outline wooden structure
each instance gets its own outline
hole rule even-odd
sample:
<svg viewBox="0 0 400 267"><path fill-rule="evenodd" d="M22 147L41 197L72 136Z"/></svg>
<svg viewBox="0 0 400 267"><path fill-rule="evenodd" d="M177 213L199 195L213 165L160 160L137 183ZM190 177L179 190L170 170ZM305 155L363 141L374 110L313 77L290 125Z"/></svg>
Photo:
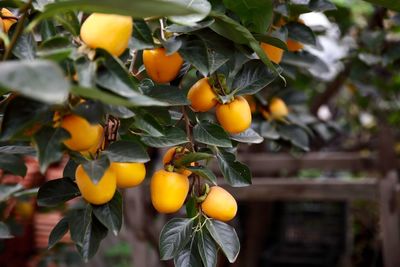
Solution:
<svg viewBox="0 0 400 267"><path fill-rule="evenodd" d="M400 267L400 255L397 251L400 247L399 213L400 203L400 187L395 169L385 172L379 169L381 165L378 155L374 154L364 156L358 153L339 153L317 152L306 154L302 157L296 158L287 154L241 153L241 160L250 167L253 173L253 186L241 188L235 188L229 187L229 191L241 202L252 202L257 203L274 201L305 200L332 201L344 201L348 203L354 200L369 200L379 202L380 226L384 263L386 267ZM372 174L375 178L371 177L358 179L332 178L305 179L295 178L275 178L267 175L271 173L278 173L283 170L288 173L294 172L301 169L310 169L327 170L366 171ZM265 213L265 205L256 205L249 213L248 221L255 221L244 230L249 236L243 245L246 262L239 262L236 266L257 266L253 254L260 241L255 240L260 234L256 232L252 234L263 223L260 214ZM342 266L349 266L349 258L352 247L351 217L348 217L348 224L346 252L342 261ZM400 163L397 159L392 165L398 169ZM219 183L224 185L224 181L220 179Z"/></svg>

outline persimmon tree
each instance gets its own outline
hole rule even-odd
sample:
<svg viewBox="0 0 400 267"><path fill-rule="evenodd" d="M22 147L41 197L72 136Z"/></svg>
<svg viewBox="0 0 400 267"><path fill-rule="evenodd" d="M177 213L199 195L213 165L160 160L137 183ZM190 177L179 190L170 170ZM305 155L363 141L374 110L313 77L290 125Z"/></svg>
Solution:
<svg viewBox="0 0 400 267"><path fill-rule="evenodd" d="M285 103L269 86L285 88L291 67L303 67L319 61L317 57L303 50L304 45L316 46L315 32L298 17L303 13L336 9L329 0L293 1L264 1L148 0L144 1L114 0L22 1L0 1L3 27L0 36L2 40L0 78L2 123L1 128L0 167L7 172L23 176L26 171L22 156L28 154L38 155L41 173L68 154L69 160L62 177L45 183L38 191L38 205L48 207L55 207L75 198L83 197L76 208L69 210L52 231L49 241L50 248L69 231L78 251L85 261L94 256L102 239L110 232L117 235L122 225L123 199L118 189L139 186L146 174L145 163L150 160L147 148L170 148L163 158L164 168L150 174L151 199L155 209L162 213L173 213L184 210L183 215L168 222L161 231L159 248L161 260L174 260L176 266L216 266L218 249L222 251L230 262L234 262L240 250L239 239L233 227L226 223L236 215L237 205L229 190L218 186L218 179L209 166L209 162L216 161L222 175L230 186L241 187L251 185L251 170L236 158L236 149L239 143L260 143L266 138L307 151L313 132L299 117L293 117ZM6 198L23 189L15 187L7 190ZM251 126L253 115L262 121ZM3 237L7 235L6 226L2 224ZM7 9L18 11L15 15Z"/></svg>

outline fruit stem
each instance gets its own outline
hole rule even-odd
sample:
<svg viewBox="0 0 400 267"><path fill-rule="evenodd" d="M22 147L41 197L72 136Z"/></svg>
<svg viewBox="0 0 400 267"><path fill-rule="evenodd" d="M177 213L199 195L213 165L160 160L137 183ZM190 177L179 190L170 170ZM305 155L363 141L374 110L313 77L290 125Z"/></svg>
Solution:
<svg viewBox="0 0 400 267"><path fill-rule="evenodd" d="M20 10L23 14L19 20L18 20L16 28L11 40L9 46L7 46L5 52L3 56L3 61L7 60L11 54L12 51L17 42L19 37L22 33L24 28L24 22L27 16L33 0L29 0L26 5L21 8Z"/></svg>
<svg viewBox="0 0 400 267"><path fill-rule="evenodd" d="M193 152L195 152L194 142L192 136L190 123L185 106L182 106L182 111L185 123L186 133L190 143L192 153Z"/></svg>

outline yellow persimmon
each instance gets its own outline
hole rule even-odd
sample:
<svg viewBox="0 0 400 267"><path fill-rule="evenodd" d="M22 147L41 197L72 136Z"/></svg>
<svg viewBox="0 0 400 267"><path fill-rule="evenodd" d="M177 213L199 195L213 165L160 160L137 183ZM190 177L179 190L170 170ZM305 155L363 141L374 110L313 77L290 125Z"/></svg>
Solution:
<svg viewBox="0 0 400 267"><path fill-rule="evenodd" d="M89 47L94 49L96 48L100 48L104 49L114 56L119 56L126 50L133 31L133 22L131 17L111 14L93 13L85 20L81 27L80 35L85 44Z"/></svg>
<svg viewBox="0 0 400 267"><path fill-rule="evenodd" d="M268 58L273 62L277 64L279 64L281 61L283 56L284 50L280 48L276 47L266 43L261 43L261 47Z"/></svg>
<svg viewBox="0 0 400 267"><path fill-rule="evenodd" d="M289 112L288 108L286 104L281 98L275 97L273 98L272 98L268 106L269 106L269 110L270 116L274 119L281 119L289 114Z"/></svg>
<svg viewBox="0 0 400 267"><path fill-rule="evenodd" d="M169 172L164 170L160 170L155 172L151 179L151 183L150 187L152 204L157 211L161 213L172 213L178 211L183 205L189 190L189 178L185 175L174 172Z"/></svg>
<svg viewBox="0 0 400 267"><path fill-rule="evenodd" d="M188 93L187 97L191 102L191 107L197 112L206 112L213 108L217 103L217 96L216 94L211 87L208 81L208 77L205 77L196 82L190 89Z"/></svg>
<svg viewBox="0 0 400 267"><path fill-rule="evenodd" d="M158 83L167 83L173 80L179 73L179 71L183 63L182 57L176 52L170 55L166 55L166 51L163 47L150 50L143 50L143 62L147 73L152 80Z"/></svg>
<svg viewBox="0 0 400 267"><path fill-rule="evenodd" d="M232 195L227 191L221 187L217 186L213 186L205 199L201 204L201 208L204 213L208 216L217 220L224 221L224 222L232 220L235 216L237 212L237 205L236 201Z"/></svg>
<svg viewBox="0 0 400 267"><path fill-rule="evenodd" d="M14 14L9 10L5 8L2 8L0 11L2 19L2 23L4 32L7 33L13 24L17 22L17 19L16 19Z"/></svg>
<svg viewBox="0 0 400 267"><path fill-rule="evenodd" d="M88 202L92 204L99 205L104 204L110 201L113 197L115 193L116 189L116 175L110 168L106 170L104 174L96 185L87 174L81 165L79 165L76 170L75 176L78 187L81 193L83 198Z"/></svg>
<svg viewBox="0 0 400 267"><path fill-rule="evenodd" d="M238 95L232 102L225 104L217 104L216 111L216 116L218 121L224 130L230 133L234 134L242 132L249 128L251 124L252 119L251 110L249 105L245 98Z"/></svg>
<svg viewBox="0 0 400 267"><path fill-rule="evenodd" d="M296 41L292 39L288 39L287 42L287 46L289 51L294 52L296 52L302 50L304 46L301 42Z"/></svg>
<svg viewBox="0 0 400 267"><path fill-rule="evenodd" d="M110 166L110 168L116 175L116 177L117 187L122 188L127 188L136 186L140 184L144 179L146 175L146 169L144 164L142 163L134 163L116 162L112 162Z"/></svg>

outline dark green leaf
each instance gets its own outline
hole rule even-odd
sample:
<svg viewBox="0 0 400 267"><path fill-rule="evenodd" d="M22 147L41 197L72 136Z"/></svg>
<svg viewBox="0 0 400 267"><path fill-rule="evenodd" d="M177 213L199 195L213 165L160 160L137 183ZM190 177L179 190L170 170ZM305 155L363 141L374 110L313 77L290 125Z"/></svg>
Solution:
<svg viewBox="0 0 400 267"><path fill-rule="evenodd" d="M193 131L194 139L199 142L204 144L213 145L221 147L232 147L232 144L227 133L224 131L222 127L216 124L211 123L209 122L203 121L199 123L193 128Z"/></svg>
<svg viewBox="0 0 400 267"><path fill-rule="evenodd" d="M211 9L211 4L206 0L173 0L176 2L183 4L188 7L192 8L198 12L195 14L180 16L170 16L169 19L170 20L176 23L183 25L193 25L207 17Z"/></svg>
<svg viewBox="0 0 400 267"><path fill-rule="evenodd" d="M17 146L11 145L9 146L1 146L0 149L0 153L7 154L18 154L29 155L33 155L35 154L35 150L33 147L29 146L23 146L15 145Z"/></svg>
<svg viewBox="0 0 400 267"><path fill-rule="evenodd" d="M265 121L261 123L260 132L262 137L273 140L275 140L279 139L280 136L276 129L272 123L267 121Z"/></svg>
<svg viewBox="0 0 400 267"><path fill-rule="evenodd" d="M60 67L53 62L43 60L25 61L7 61L0 64L0 87L13 91L15 91L33 99L50 104L60 104L67 100L70 86L69 82L65 79L64 74Z"/></svg>
<svg viewBox="0 0 400 267"><path fill-rule="evenodd" d="M0 169L22 177L24 177L26 174L27 169L24 162L23 158L17 155L0 153Z"/></svg>
<svg viewBox="0 0 400 267"><path fill-rule="evenodd" d="M154 44L152 34L146 22L142 19L136 19L135 18L134 23L132 42L132 47L137 50L150 49L154 48Z"/></svg>
<svg viewBox="0 0 400 267"><path fill-rule="evenodd" d="M316 39L314 34L310 28L305 25L301 23L295 22L290 22L284 26L288 29L289 38L300 42L305 44L316 45Z"/></svg>
<svg viewBox="0 0 400 267"><path fill-rule="evenodd" d="M304 69L314 69L318 71L320 73L325 73L329 72L330 69L324 61L323 61L318 57L304 51L303 52L297 53L284 53L283 60L282 58L282 63L283 63L294 66Z"/></svg>
<svg viewBox="0 0 400 267"><path fill-rule="evenodd" d="M251 31L260 33L265 32L268 28L272 21L273 9L273 0L224 0L223 2L227 8L235 12L239 16L242 23L244 25Z"/></svg>
<svg viewBox="0 0 400 267"><path fill-rule="evenodd" d="M145 94L161 102L167 103L170 106L179 106L186 105L190 104L190 103L187 98L185 92L179 88L174 86L162 85L156 85L145 92Z"/></svg>
<svg viewBox="0 0 400 267"><path fill-rule="evenodd" d="M83 169L90 178L94 184L96 184L100 181L104 174L106 172L110 165L110 159L106 156L101 156L100 158L93 160L88 161L82 164Z"/></svg>
<svg viewBox="0 0 400 267"><path fill-rule="evenodd" d="M75 64L76 73L78 77L78 82L79 86L86 87L95 87L96 71L97 71L99 62L90 60L86 57L80 57L74 62Z"/></svg>
<svg viewBox="0 0 400 267"><path fill-rule="evenodd" d="M203 166L188 166L185 168L196 174L208 180L213 184L216 185L217 183L217 178L213 172L209 169Z"/></svg>
<svg viewBox="0 0 400 267"><path fill-rule="evenodd" d="M190 218L194 218L198 213L197 207L197 203L194 197L189 197L185 205L187 217Z"/></svg>
<svg viewBox="0 0 400 267"><path fill-rule="evenodd" d="M9 239L14 237L11 233L9 228L5 223L0 221L0 239Z"/></svg>
<svg viewBox="0 0 400 267"><path fill-rule="evenodd" d="M309 7L310 9L314 11L321 12L332 10L336 10L336 6L329 0L310 0Z"/></svg>
<svg viewBox="0 0 400 267"><path fill-rule="evenodd" d="M80 195L80 192L76 184L69 178L61 178L46 182L45 184L41 186L38 192L38 199L37 201L39 206L56 206Z"/></svg>
<svg viewBox="0 0 400 267"><path fill-rule="evenodd" d="M37 147L41 173L45 172L50 164L57 162L61 160L63 156L63 148L62 141L67 139L71 136L66 130L62 128L43 127L34 135L34 139Z"/></svg>
<svg viewBox="0 0 400 267"><path fill-rule="evenodd" d="M210 159L214 157L214 155L206 153L196 152L192 152L184 155L178 159L174 161L174 165L180 166L184 166L188 165L193 162L201 161L202 160L206 160Z"/></svg>
<svg viewBox="0 0 400 267"><path fill-rule="evenodd" d="M48 247L48 249L51 249L55 244L59 242L68 231L69 228L68 219L69 218L65 217L58 222L52 230L49 236Z"/></svg>
<svg viewBox="0 0 400 267"><path fill-rule="evenodd" d="M258 41L270 44L271 45L280 48L284 50L287 50L287 46L285 42L278 38L271 36L267 34L254 34L254 36Z"/></svg>
<svg viewBox="0 0 400 267"><path fill-rule="evenodd" d="M144 114L137 115L134 119L132 126L142 131L151 136L156 137L164 136L164 130L163 128L156 119L152 115L144 113Z"/></svg>
<svg viewBox="0 0 400 267"><path fill-rule="evenodd" d="M173 258L178 255L191 239L193 223L193 219L175 218L167 223L163 228L160 234L160 241L159 245L160 255L161 260L168 260Z"/></svg>
<svg viewBox="0 0 400 267"><path fill-rule="evenodd" d="M200 255L199 255L197 243L197 238L193 238L191 242L189 242L185 248L174 258L174 264L175 266L184 267L203 267Z"/></svg>
<svg viewBox="0 0 400 267"><path fill-rule="evenodd" d="M234 89L237 93L237 95L241 95L252 94L256 93L272 82L278 76L268 68L261 61L257 60L251 60L244 64L242 68L239 72L235 77L232 85Z"/></svg>
<svg viewBox="0 0 400 267"><path fill-rule="evenodd" d="M78 165L74 160L70 159L67 163L65 167L64 168L63 173L63 177L67 177L73 180L74 178L75 180L76 167L77 169Z"/></svg>
<svg viewBox="0 0 400 267"><path fill-rule="evenodd" d="M240 250L240 243L237 235L234 228L223 222L211 219L206 221L206 227L212 237L222 250L231 264L236 260Z"/></svg>
<svg viewBox="0 0 400 267"><path fill-rule="evenodd" d="M62 13L55 16L54 15L54 19L58 22L68 31L74 36L79 36L80 32L80 24L78 19L75 13L71 11L67 11L67 12Z"/></svg>
<svg viewBox="0 0 400 267"><path fill-rule="evenodd" d="M165 132L165 135L161 137L143 136L141 137L141 141L147 145L153 147L157 147L157 148L173 146L181 144L186 143L189 141L184 131L179 128L174 127L169 129Z"/></svg>
<svg viewBox="0 0 400 267"><path fill-rule="evenodd" d="M86 101L77 105L73 107L72 113L81 116L79 117L83 117L92 124L98 124L102 122L106 114L104 106L101 102L90 100Z"/></svg>
<svg viewBox="0 0 400 267"><path fill-rule="evenodd" d="M197 238L198 250L202 260L204 267L215 267L217 264L218 255L217 252L218 252L217 247L212 237L206 229L199 231L197 234Z"/></svg>
<svg viewBox="0 0 400 267"><path fill-rule="evenodd" d="M19 37L12 51L13 54L18 58L22 60L34 60L35 58L36 52L37 46L36 48L36 43L34 39L33 33L24 33L19 36Z"/></svg>
<svg viewBox="0 0 400 267"><path fill-rule="evenodd" d="M229 152L225 151L221 149L217 149L216 154L217 158L219 167L224 177L231 186L236 187L240 187L247 186L251 184L251 174L249 168L245 165L237 161L235 155Z"/></svg>
<svg viewBox="0 0 400 267"><path fill-rule="evenodd" d="M251 143L258 144L263 142L263 138L256 132L251 128L248 128L247 130L241 133L233 135L230 135L231 139L239 142L246 143Z"/></svg>
<svg viewBox="0 0 400 267"><path fill-rule="evenodd" d="M41 43L41 44L38 49L37 54L38 56L46 59L50 59L56 61L61 61L67 59L73 51L74 47L71 45L71 41L68 38L60 36L56 36L48 39Z"/></svg>
<svg viewBox="0 0 400 267"><path fill-rule="evenodd" d="M214 19L210 18L208 18L192 26L186 26L177 24L173 24L169 25L165 28L166 31L178 33L187 33L199 30L207 27L213 23L214 21Z"/></svg>
<svg viewBox="0 0 400 267"><path fill-rule="evenodd" d="M111 143L109 146L104 152L112 162L139 162L144 163L150 160L149 156L143 146L137 142L133 141L127 141L122 140Z"/></svg>
<svg viewBox="0 0 400 267"><path fill-rule="evenodd" d="M105 204L101 205L93 206L93 213L99 221L111 231L112 231L115 236L117 235L121 228L123 219L123 211L122 196L117 190L112 200Z"/></svg>
<svg viewBox="0 0 400 267"><path fill-rule="evenodd" d="M303 129L298 126L292 125L281 125L277 130L281 137L282 138L289 141L294 145L304 150L304 151L308 151L309 149L309 138L307 134Z"/></svg>

